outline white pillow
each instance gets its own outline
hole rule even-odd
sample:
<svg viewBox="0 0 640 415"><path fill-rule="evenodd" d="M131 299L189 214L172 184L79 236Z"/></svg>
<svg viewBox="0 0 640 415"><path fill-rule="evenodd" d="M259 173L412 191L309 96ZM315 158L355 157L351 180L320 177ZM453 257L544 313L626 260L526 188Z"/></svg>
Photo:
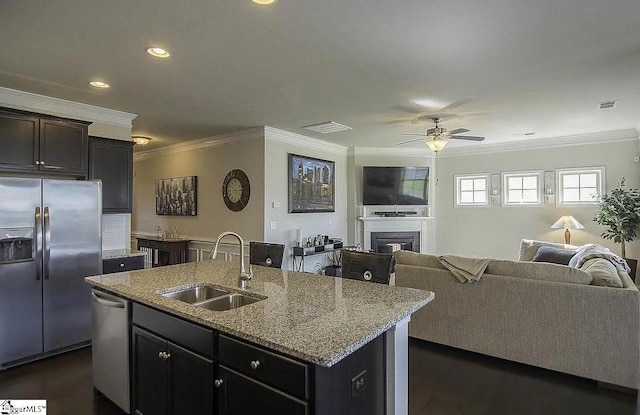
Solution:
<svg viewBox="0 0 640 415"><path fill-rule="evenodd" d="M601 258L594 258L586 261L580 268L580 269L592 275L593 279L591 285L619 288L623 288L623 284L621 279L618 274L616 267L608 260Z"/></svg>

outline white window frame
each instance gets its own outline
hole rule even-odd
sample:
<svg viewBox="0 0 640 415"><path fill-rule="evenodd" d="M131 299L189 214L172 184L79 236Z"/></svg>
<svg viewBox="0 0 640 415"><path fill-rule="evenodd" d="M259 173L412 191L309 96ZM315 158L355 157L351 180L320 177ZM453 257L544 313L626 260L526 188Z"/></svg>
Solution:
<svg viewBox="0 0 640 415"><path fill-rule="evenodd" d="M544 181L544 174L543 170L530 170L528 171L515 171L503 172L501 173L502 189L502 207L540 207L544 205L543 193ZM509 192L508 179L515 177L528 177L533 176L537 177L537 202L533 203L509 202L508 200Z"/></svg>
<svg viewBox="0 0 640 415"><path fill-rule="evenodd" d="M490 173L479 173L477 174L468 174L454 175L455 192L454 201L454 207L490 207L491 193L491 186ZM461 188L460 184L461 180L475 180L478 179L485 179L485 190L487 197L485 202L470 202L465 203L461 202Z"/></svg>
<svg viewBox="0 0 640 415"><path fill-rule="evenodd" d="M561 207L561 206L584 207L592 207L598 205L600 199L606 192L605 186L606 182L605 177L605 166L597 166L593 167L561 168L555 170L556 178L556 206ZM562 178L563 176L571 174L584 174L587 173L596 173L600 176L597 185L598 194L593 201L575 202L565 202L563 199L563 190L564 190Z"/></svg>

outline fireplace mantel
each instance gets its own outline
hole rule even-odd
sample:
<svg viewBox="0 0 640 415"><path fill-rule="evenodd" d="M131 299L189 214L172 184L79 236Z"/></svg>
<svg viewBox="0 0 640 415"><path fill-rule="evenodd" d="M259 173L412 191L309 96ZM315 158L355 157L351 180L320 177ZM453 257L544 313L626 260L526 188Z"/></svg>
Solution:
<svg viewBox="0 0 640 415"><path fill-rule="evenodd" d="M364 250L371 250L371 232L420 232L420 252L423 253L434 251L434 247L428 242L434 239L429 236L434 234L435 228L434 217L414 216L398 217L362 216L357 219L363 223L362 245Z"/></svg>

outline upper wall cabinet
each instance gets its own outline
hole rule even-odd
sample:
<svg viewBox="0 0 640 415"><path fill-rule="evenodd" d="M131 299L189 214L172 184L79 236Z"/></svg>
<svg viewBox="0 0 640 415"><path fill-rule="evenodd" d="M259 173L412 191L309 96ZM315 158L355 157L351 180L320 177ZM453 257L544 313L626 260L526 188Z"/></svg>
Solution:
<svg viewBox="0 0 640 415"><path fill-rule="evenodd" d="M96 137L89 137L89 179L98 179L102 181L103 213L131 213L132 207L133 143L119 140L114 140Z"/></svg>
<svg viewBox="0 0 640 415"><path fill-rule="evenodd" d="M0 151L0 170L18 170L38 172L59 173L81 177L86 177L88 166L88 140L87 135L89 123L78 121L62 119L18 111L0 109L0 148L4 151Z"/></svg>

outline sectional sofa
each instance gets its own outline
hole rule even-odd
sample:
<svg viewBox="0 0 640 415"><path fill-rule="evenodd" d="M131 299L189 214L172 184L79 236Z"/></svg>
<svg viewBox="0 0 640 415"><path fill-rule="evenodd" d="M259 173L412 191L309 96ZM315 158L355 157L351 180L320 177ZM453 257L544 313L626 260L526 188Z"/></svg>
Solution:
<svg viewBox="0 0 640 415"><path fill-rule="evenodd" d="M409 335L416 338L595 380L603 383L638 389L640 382L640 291L629 277L623 278L623 288L613 288L591 285L591 275L577 269L561 265L527 262L538 247L524 246L521 252L521 261L492 260L480 281L469 284L459 282L438 260L435 256L404 251L396 252L395 285L433 291L436 296L433 302L413 315L409 327Z"/></svg>

